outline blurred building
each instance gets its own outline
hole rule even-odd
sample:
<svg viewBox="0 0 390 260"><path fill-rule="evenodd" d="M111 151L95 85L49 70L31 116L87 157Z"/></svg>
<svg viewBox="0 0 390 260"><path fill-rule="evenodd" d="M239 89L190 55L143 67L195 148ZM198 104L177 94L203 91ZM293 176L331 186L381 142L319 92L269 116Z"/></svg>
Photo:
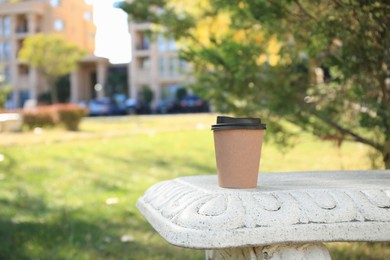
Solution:
<svg viewBox="0 0 390 260"><path fill-rule="evenodd" d="M129 21L129 30L132 40L132 60L129 65L129 73L130 77L129 86L129 93L132 98L139 98L143 88L148 88L154 92L153 106L156 107L160 102L171 98L175 95L175 91L185 83L189 83L190 79L187 75L188 69L188 65L178 57L178 45L173 39L167 38L160 34L154 38L150 37L147 32L151 27L151 23L136 23Z"/></svg>
<svg viewBox="0 0 390 260"><path fill-rule="evenodd" d="M16 107L21 107L26 99L36 99L42 93L48 91L48 87L43 78L37 70L18 60L18 53L22 47L26 37L33 35L37 33L58 34L62 35L70 42L74 43L87 52L86 57L79 61L79 65L77 70L71 73L70 78L70 101L77 103L82 100L87 100L98 94L103 95L102 91L96 92L94 87L97 83L104 85L106 77L108 63L107 59L95 57L93 54L95 47L95 26L92 19L92 6L88 4L83 0L0 0L0 61L3 65L6 79L13 87L13 102Z"/></svg>

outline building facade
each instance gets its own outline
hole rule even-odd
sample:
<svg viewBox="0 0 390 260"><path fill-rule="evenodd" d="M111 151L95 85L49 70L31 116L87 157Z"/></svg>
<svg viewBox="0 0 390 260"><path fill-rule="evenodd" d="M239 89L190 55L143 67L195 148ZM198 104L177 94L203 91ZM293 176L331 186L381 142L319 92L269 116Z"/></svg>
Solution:
<svg viewBox="0 0 390 260"><path fill-rule="evenodd" d="M154 95L152 106L155 107L162 101L170 99L175 95L175 91L183 85L192 80L188 75L188 66L184 61L179 59L177 43L172 39L164 37L161 33L153 39L146 33L151 27L151 23L135 23L130 21L129 26L129 30L132 41L132 60L129 65L129 73L130 77L129 86L129 93L130 97L137 99L143 88L148 88L153 91Z"/></svg>
<svg viewBox="0 0 390 260"><path fill-rule="evenodd" d="M50 34L60 34L67 40L77 45L88 53L86 57L79 61L79 65L77 70L71 73L70 79L71 91L70 101L76 103L82 100L87 100L95 96L94 87L97 83L104 85L108 63L107 59L95 57L93 54L95 47L95 28L92 17L92 6L88 4L83 0L36 0L0 1L0 64L2 64L6 81L11 84L13 90L12 95L13 107L19 107L23 106L23 102L28 99L37 99L38 95L49 90L44 78L36 69L30 67L25 63L18 59L18 53L22 47L26 37L39 33ZM103 96L104 92L100 91L98 95Z"/></svg>

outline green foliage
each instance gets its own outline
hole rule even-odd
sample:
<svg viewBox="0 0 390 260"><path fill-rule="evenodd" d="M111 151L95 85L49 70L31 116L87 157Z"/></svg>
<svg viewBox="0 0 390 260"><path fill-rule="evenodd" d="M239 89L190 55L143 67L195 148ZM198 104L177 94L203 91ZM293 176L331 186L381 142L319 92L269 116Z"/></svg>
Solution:
<svg viewBox="0 0 390 260"><path fill-rule="evenodd" d="M54 103L58 103L58 98L55 83L59 77L69 74L72 71L77 68L77 62L84 56L85 52L79 49L76 45L69 43L60 36L56 35L41 34L37 34L32 36L27 37L19 54L19 59L26 61L29 65L38 69L44 76L51 87L52 101Z"/></svg>
<svg viewBox="0 0 390 260"><path fill-rule="evenodd" d="M78 131L80 122L81 122L82 118L86 116L89 112L84 108L74 105L56 105L56 110L58 114L58 118L60 123L64 124L65 128L70 131Z"/></svg>
<svg viewBox="0 0 390 260"><path fill-rule="evenodd" d="M175 100L180 101L187 95L187 89L183 87L182 87L178 89L177 90L175 94Z"/></svg>
<svg viewBox="0 0 390 260"><path fill-rule="evenodd" d="M10 86L2 86L0 83L0 110L4 108L5 104L5 103L7 100L7 98L12 89Z"/></svg>
<svg viewBox="0 0 390 260"><path fill-rule="evenodd" d="M145 86L142 87L141 92L141 98L144 103L148 105L152 102L154 97L154 93L150 88L150 87L145 85Z"/></svg>
<svg viewBox="0 0 390 260"><path fill-rule="evenodd" d="M43 92L38 95L37 99L39 104L43 104L48 105L51 103L51 92L49 91L45 91L47 92Z"/></svg>
<svg viewBox="0 0 390 260"><path fill-rule="evenodd" d="M114 94L126 94L127 90L127 73L123 71L112 71L114 72L110 72L107 78L105 90L108 96L110 96Z"/></svg>
<svg viewBox="0 0 390 260"><path fill-rule="evenodd" d="M70 96L70 80L68 75L60 77L56 80L55 87L55 92L57 93L58 97L58 102L62 103L66 103L69 102ZM46 91L39 94L37 99L39 104L43 104L48 105L52 103L51 91Z"/></svg>
<svg viewBox="0 0 390 260"><path fill-rule="evenodd" d="M65 103L69 102L70 98L71 87L70 86L70 76L68 75L67 75L59 77L56 81L55 86L57 90L56 90L58 94L58 101L61 103Z"/></svg>
<svg viewBox="0 0 390 260"><path fill-rule="evenodd" d="M204 97L213 101L218 111L233 113L239 115L260 115L271 125L268 133L282 141L289 130L278 124L281 117L320 137L330 137L339 141L350 140L369 145L381 153L387 168L390 168L390 91L387 81L390 64L390 29L390 3L386 1L335 1L331 0L321 1L300 0L292 1L238 0L229 1L219 0L201 0L191 1L190 8L186 8L185 0L169 0L151 1L135 0L130 3L122 3L121 7L130 14L131 19L137 21L148 20L165 28L165 33L172 35L180 42L184 43L180 56L191 63L197 80L195 86L202 92Z"/></svg>

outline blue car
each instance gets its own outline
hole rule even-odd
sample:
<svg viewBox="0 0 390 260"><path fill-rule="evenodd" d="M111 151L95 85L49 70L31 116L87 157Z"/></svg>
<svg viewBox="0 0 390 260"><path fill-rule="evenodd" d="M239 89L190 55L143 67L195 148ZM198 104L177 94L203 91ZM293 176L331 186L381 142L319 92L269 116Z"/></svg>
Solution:
<svg viewBox="0 0 390 260"><path fill-rule="evenodd" d="M102 98L100 99L94 99L90 100L88 104L89 114L91 116L100 116L117 115L121 115L125 114L125 107L120 104L109 98Z"/></svg>
<svg viewBox="0 0 390 260"><path fill-rule="evenodd" d="M184 112L189 112L193 113L202 112L209 112L209 109L208 102L202 99L195 95L188 95L184 97L180 102L181 111Z"/></svg>

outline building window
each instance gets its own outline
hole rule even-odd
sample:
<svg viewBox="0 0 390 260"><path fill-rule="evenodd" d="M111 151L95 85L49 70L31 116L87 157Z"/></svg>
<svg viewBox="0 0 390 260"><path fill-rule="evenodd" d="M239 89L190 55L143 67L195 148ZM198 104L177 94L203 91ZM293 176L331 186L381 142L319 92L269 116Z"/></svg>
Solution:
<svg viewBox="0 0 390 260"><path fill-rule="evenodd" d="M164 77L165 75L166 77L166 68L165 61L165 57L160 57L159 60L159 68L160 76Z"/></svg>
<svg viewBox="0 0 390 260"><path fill-rule="evenodd" d="M84 13L84 19L87 21L91 20L92 16L91 12L87 11L85 12Z"/></svg>
<svg viewBox="0 0 390 260"><path fill-rule="evenodd" d="M17 17L16 30L17 33L27 33L28 31L28 22L26 16L25 16L22 15Z"/></svg>
<svg viewBox="0 0 390 260"><path fill-rule="evenodd" d="M185 60L179 59L179 74L181 74L185 73L186 65L187 64Z"/></svg>
<svg viewBox="0 0 390 260"><path fill-rule="evenodd" d="M176 50L176 46L175 42L173 38L169 38L168 44L170 52L171 51L172 51Z"/></svg>
<svg viewBox="0 0 390 260"><path fill-rule="evenodd" d="M50 0L50 4L52 7L56 7L60 6L61 2L60 0Z"/></svg>
<svg viewBox="0 0 390 260"><path fill-rule="evenodd" d="M10 34L11 29L10 18L9 16L5 16L3 22L3 32L5 36L9 36Z"/></svg>
<svg viewBox="0 0 390 260"><path fill-rule="evenodd" d="M9 42L5 42L4 45L4 60L9 61L11 58L11 44Z"/></svg>
<svg viewBox="0 0 390 260"><path fill-rule="evenodd" d="M58 31L63 31L65 27L64 21L60 19L56 19L54 22L54 29Z"/></svg>
<svg viewBox="0 0 390 260"><path fill-rule="evenodd" d="M137 50L148 50L150 46L150 41L146 34L142 32L139 33L137 33L137 47L136 45Z"/></svg>
<svg viewBox="0 0 390 260"><path fill-rule="evenodd" d="M148 37L144 35L142 41L142 49L147 50L148 50L150 46L150 42Z"/></svg>
<svg viewBox="0 0 390 260"><path fill-rule="evenodd" d="M161 34L159 34L157 40L158 50L161 51L165 51L166 49L166 44L165 37Z"/></svg>
<svg viewBox="0 0 390 260"><path fill-rule="evenodd" d="M169 57L169 76L171 76L171 77L175 75L176 74L175 72L175 68L176 58L174 57Z"/></svg>

